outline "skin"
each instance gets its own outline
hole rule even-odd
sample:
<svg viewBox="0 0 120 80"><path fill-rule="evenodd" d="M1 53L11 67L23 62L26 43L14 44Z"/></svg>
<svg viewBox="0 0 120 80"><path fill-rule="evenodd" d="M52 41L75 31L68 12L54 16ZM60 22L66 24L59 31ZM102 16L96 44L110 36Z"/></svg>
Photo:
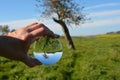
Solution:
<svg viewBox="0 0 120 80"><path fill-rule="evenodd" d="M58 37L48 28L43 24L35 23L33 23L25 27L23 27L13 32L11 32L3 36L0 36L0 56L2 56L9 59L20 61L26 64L27 66L32 67L37 66L35 65L40 65L41 63L37 60L28 55L28 51L30 46L33 42L39 38L44 36L48 36L54 38Z"/></svg>

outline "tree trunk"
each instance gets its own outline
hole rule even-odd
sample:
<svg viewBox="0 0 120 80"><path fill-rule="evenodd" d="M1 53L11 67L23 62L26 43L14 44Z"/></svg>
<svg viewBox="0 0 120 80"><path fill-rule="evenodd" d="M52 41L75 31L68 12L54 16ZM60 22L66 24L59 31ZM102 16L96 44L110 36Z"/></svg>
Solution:
<svg viewBox="0 0 120 80"><path fill-rule="evenodd" d="M74 43L73 42L68 29L65 23L61 20L57 20L53 18L54 21L61 25L63 30L65 39L66 39L67 43L69 49L75 49Z"/></svg>

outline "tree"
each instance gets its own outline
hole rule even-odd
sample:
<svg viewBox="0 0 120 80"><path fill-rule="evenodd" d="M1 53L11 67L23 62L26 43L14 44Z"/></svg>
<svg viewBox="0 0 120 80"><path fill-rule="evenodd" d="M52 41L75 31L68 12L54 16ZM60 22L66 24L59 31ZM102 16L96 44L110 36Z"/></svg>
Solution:
<svg viewBox="0 0 120 80"><path fill-rule="evenodd" d="M120 31L117 31L116 34L120 34Z"/></svg>
<svg viewBox="0 0 120 80"><path fill-rule="evenodd" d="M64 33L64 36L67 42L68 46L68 48L73 49L75 49L75 47L69 32L68 26L71 26L71 24L79 25L80 23L84 21L84 17L85 17L81 12L83 8L84 7L80 7L77 3L74 2L77 0L38 0L36 1L40 4L37 4L38 9L40 6L41 12L43 16L43 14L48 17L49 17L51 16L54 22L55 22L61 25L62 29ZM41 9L42 6L43 9Z"/></svg>
<svg viewBox="0 0 120 80"><path fill-rule="evenodd" d="M7 25L0 25L0 31L1 35L3 35L9 32L10 32L9 26Z"/></svg>

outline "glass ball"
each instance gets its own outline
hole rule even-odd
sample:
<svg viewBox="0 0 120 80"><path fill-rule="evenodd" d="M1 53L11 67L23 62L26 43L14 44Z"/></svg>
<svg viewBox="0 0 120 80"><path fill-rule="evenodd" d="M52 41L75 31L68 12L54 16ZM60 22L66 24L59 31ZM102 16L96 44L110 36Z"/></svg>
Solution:
<svg viewBox="0 0 120 80"><path fill-rule="evenodd" d="M38 60L43 64L45 65L49 65L54 64L59 61L62 56L63 52L62 51L62 46L61 42L57 39L53 39L49 37L45 36L46 37L43 37L34 42L34 57Z"/></svg>

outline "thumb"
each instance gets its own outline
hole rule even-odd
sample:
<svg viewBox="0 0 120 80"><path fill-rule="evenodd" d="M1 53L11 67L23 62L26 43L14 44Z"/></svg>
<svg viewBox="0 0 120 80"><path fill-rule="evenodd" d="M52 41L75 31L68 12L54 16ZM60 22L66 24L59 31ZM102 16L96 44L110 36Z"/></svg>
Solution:
<svg viewBox="0 0 120 80"><path fill-rule="evenodd" d="M32 67L33 67L37 65L39 65L43 64L36 59L29 56L27 56L25 60L22 62L25 63L27 66Z"/></svg>

